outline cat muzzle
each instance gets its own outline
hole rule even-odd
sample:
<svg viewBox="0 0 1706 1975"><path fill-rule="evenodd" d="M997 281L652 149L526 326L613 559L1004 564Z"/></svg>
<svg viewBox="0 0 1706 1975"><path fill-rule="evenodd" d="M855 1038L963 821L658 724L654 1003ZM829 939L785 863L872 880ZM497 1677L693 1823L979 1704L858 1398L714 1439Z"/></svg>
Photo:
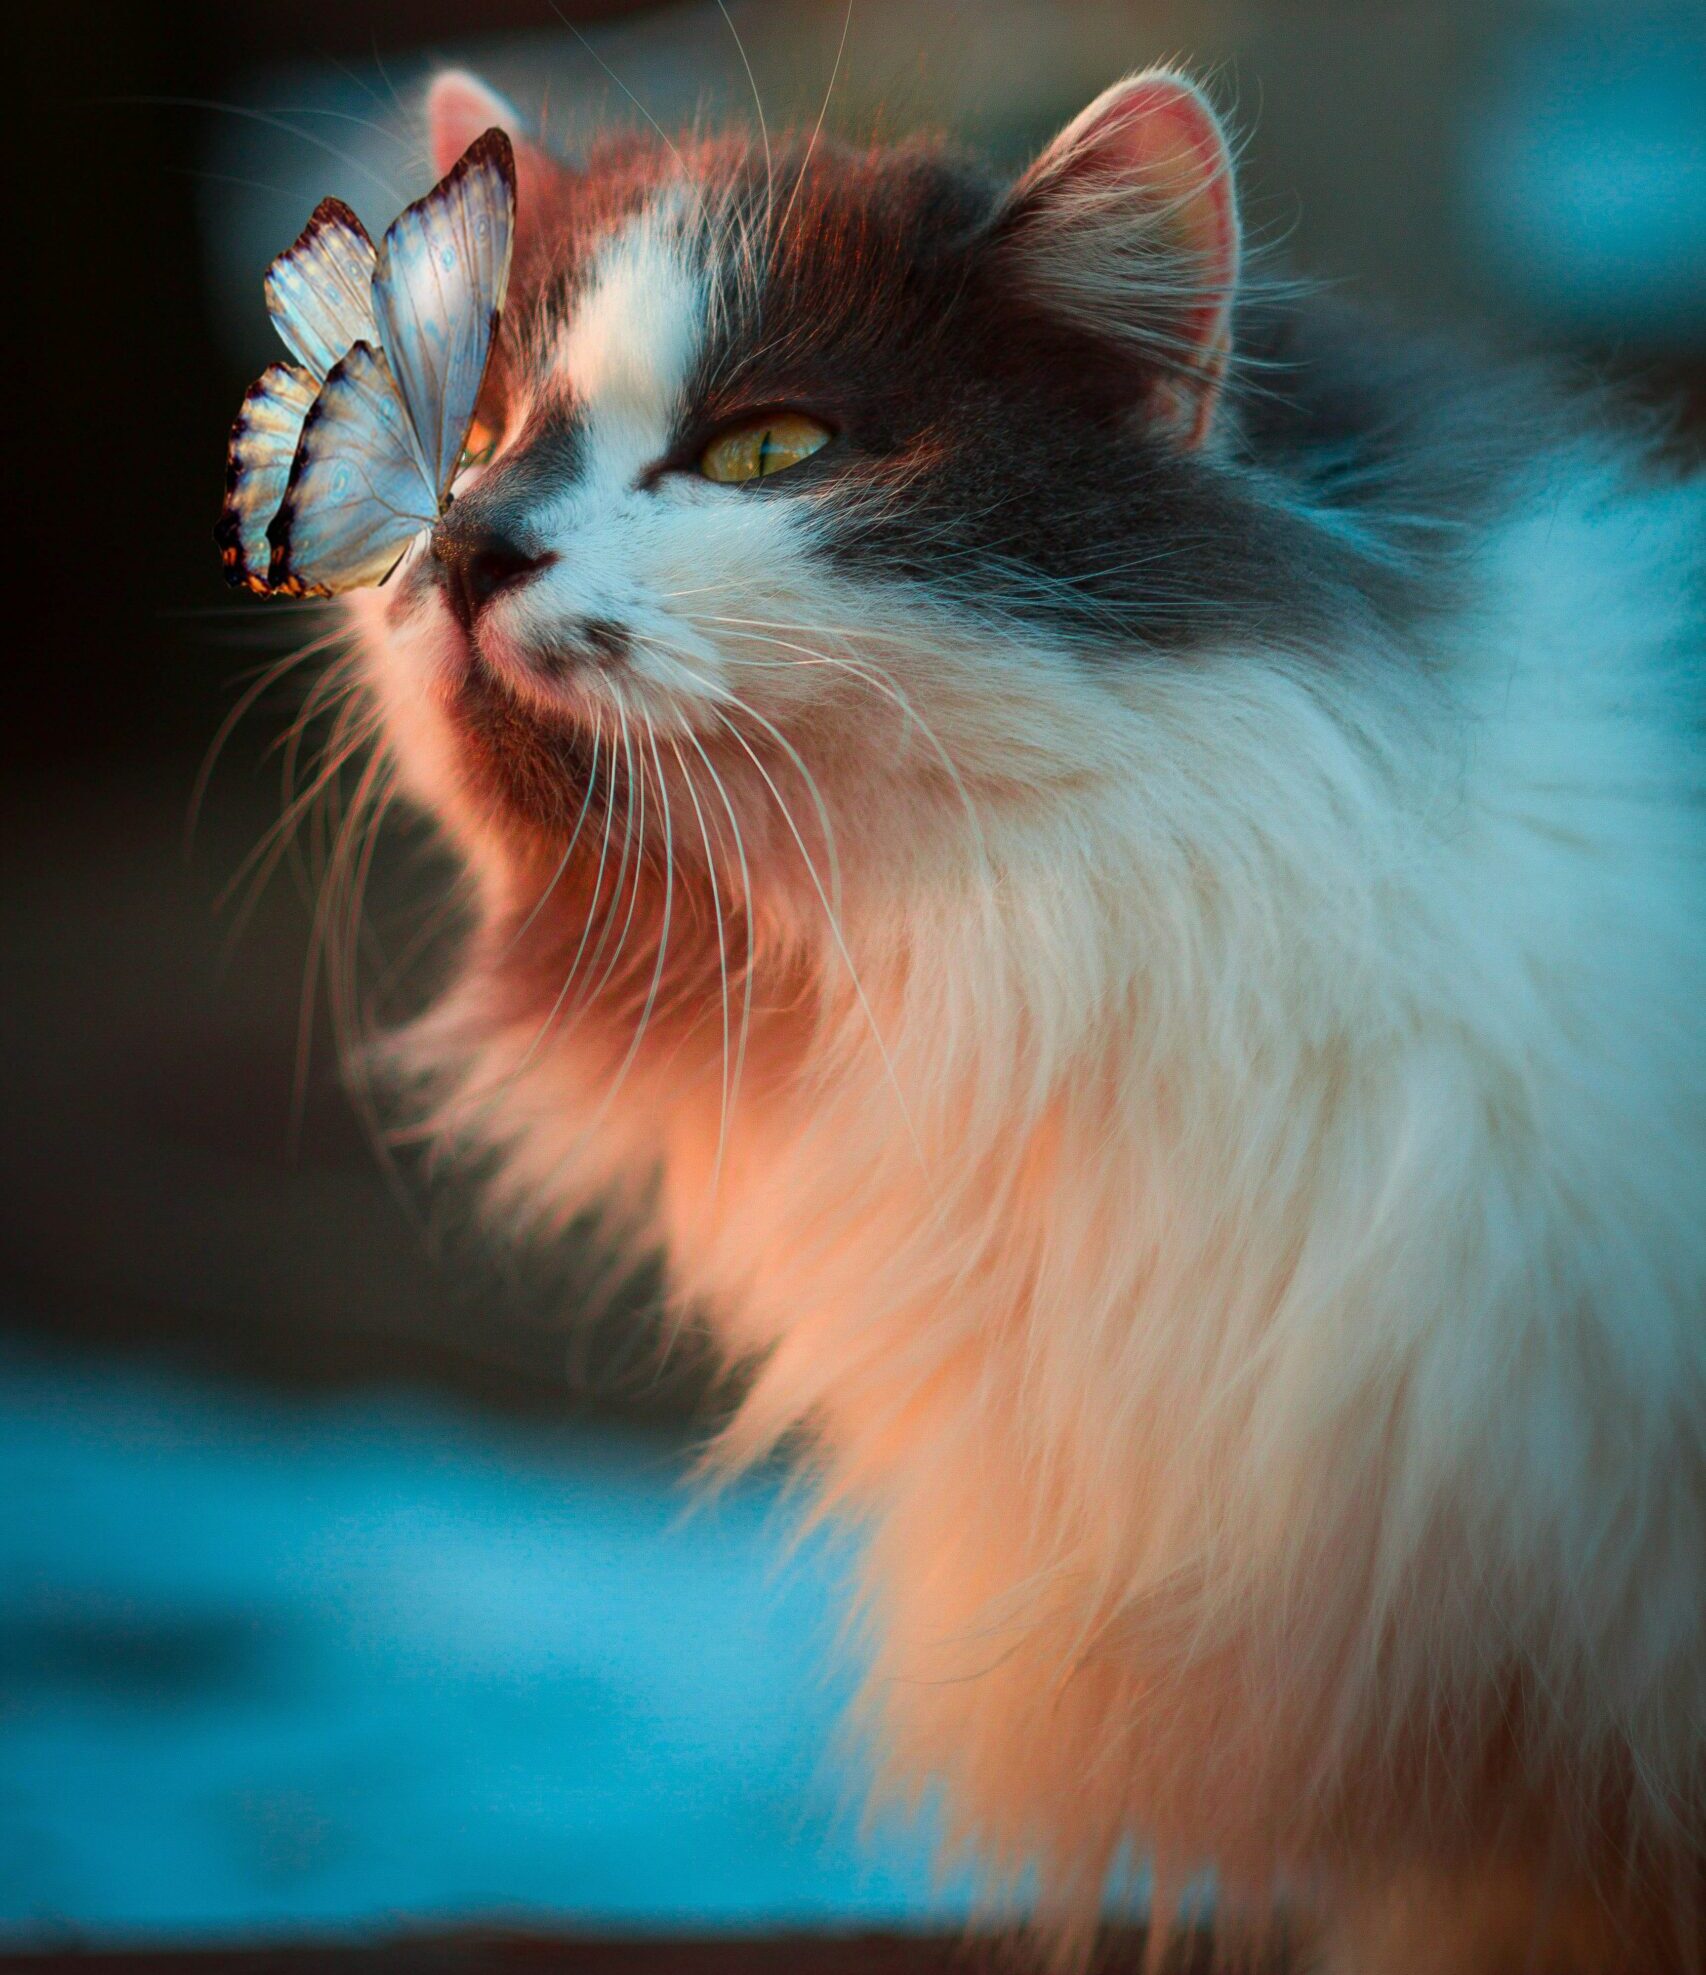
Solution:
<svg viewBox="0 0 1706 1975"><path fill-rule="evenodd" d="M502 530L460 515L454 505L435 527L431 539L431 554L441 589L452 612L465 633L472 635L482 612L496 598L522 586L557 560L551 552L534 552Z"/></svg>

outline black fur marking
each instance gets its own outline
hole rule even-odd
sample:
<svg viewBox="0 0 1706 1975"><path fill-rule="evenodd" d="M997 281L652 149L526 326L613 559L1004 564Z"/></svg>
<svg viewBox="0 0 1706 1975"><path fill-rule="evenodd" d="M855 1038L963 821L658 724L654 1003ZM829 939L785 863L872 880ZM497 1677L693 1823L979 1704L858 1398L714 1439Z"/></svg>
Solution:
<svg viewBox="0 0 1706 1975"><path fill-rule="evenodd" d="M605 619L588 619L579 627L579 642L601 665L616 666L625 661L630 654L631 642L628 632L621 624Z"/></svg>
<svg viewBox="0 0 1706 1975"><path fill-rule="evenodd" d="M730 224L709 237L717 332L690 381L674 449L655 471L691 470L703 434L756 407L794 404L832 425L836 441L789 473L742 488L740 498L809 500L817 551L846 573L917 589L933 604L995 629L1031 624L1098 656L1174 653L1241 636L1307 653L1362 625L1402 632L1449 602L1464 540L1511 471L1510 406L1462 368L1342 309L1259 299L1240 307L1234 372L1211 447L1184 450L1146 410L1154 382L1135 344L1118 346L1033 299L1002 246L1000 185L980 169L934 147L776 154L776 198L766 209L764 163L742 139L687 147L708 210ZM496 371L513 374L571 314L592 251L673 176L663 148L629 138L577 172L560 216L530 243ZM516 515L579 471L578 417L571 401L518 437L470 501L515 503Z"/></svg>
<svg viewBox="0 0 1706 1975"><path fill-rule="evenodd" d="M788 216L786 236L768 238L761 295L731 277L721 298L722 336L704 356L694 395L702 418L728 417L744 401L793 401L834 421L847 441L754 494L785 499L822 487L813 505L822 552L850 573L919 586L934 602L993 625L1033 622L1099 651L1181 651L1208 639L1244 634L1306 650L1359 614L1398 625L1442 603L1438 554L1460 519L1480 510L1510 450L1463 443L1468 409L1461 387L1402 392L1402 357L1368 324L1365 344L1309 333L1301 309L1245 310L1240 333L1267 341L1249 387L1228 393L1224 442L1198 452L1181 449L1146 412L1154 377L1136 355L1033 301L1000 248L997 187L980 173L937 151L815 160ZM761 187L750 158L736 163L732 200L755 210ZM1414 520L1442 503L1448 518L1432 536ZM1357 365L1356 393L1347 394L1347 361Z"/></svg>

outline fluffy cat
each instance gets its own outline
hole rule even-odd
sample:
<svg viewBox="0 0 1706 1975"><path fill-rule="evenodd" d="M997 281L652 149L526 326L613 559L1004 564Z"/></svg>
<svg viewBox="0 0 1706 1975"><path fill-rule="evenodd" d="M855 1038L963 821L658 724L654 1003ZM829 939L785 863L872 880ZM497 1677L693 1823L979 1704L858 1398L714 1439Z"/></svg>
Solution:
<svg viewBox="0 0 1706 1975"><path fill-rule="evenodd" d="M1012 185L941 147L627 137L559 163L473 78L440 77L428 113L441 167L493 122L521 146L516 275L481 416L494 438L424 552L352 608L397 771L466 865L474 907L457 978L402 1044L445 1133L491 1163L498 1200L548 1226L612 1199L666 1246L676 1287L751 1376L722 1452L739 1463L793 1436L811 1450L824 1501L869 1530L867 1716L895 1786L931 1789L997 1880L1033 1884L1038 1926L1067 1962L1087 1948L1110 1866L1152 1855L1163 1890L1211 1867L1229 1920L1318 1915L1324 1965L1346 1972L1692 1966L1706 1807L1706 849L1697 713L1706 635L1706 493L1590 402L1241 273L1235 182L1215 114L1187 79L1156 70L1111 87Z"/></svg>

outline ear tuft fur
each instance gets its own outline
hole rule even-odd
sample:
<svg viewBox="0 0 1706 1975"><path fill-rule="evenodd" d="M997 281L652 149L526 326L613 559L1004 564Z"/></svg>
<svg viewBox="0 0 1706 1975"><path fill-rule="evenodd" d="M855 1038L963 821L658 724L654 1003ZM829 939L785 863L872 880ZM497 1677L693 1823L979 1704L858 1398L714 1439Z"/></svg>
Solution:
<svg viewBox="0 0 1706 1975"><path fill-rule="evenodd" d="M1021 282L1045 305L1130 348L1149 373L1154 415L1186 445L1200 445L1209 432L1230 353L1232 305L1238 277L1239 225L1231 155L1218 119L1201 90L1186 77L1155 69L1114 84L1068 125L1021 178L1003 209L1000 225L1006 251Z"/></svg>

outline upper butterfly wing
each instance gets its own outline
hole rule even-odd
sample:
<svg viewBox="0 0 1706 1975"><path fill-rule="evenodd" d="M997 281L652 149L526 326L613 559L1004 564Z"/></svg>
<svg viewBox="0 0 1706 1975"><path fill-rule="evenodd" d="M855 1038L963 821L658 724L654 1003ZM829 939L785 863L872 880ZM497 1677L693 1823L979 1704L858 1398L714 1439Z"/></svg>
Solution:
<svg viewBox="0 0 1706 1975"><path fill-rule="evenodd" d="M268 531L271 544L270 581L277 590L329 594L379 582L389 573L413 537L438 519L438 495L425 476L402 400L383 354L360 341L332 369L305 420L284 496Z"/></svg>
<svg viewBox="0 0 1706 1975"><path fill-rule="evenodd" d="M263 281L267 305L282 338L297 360L321 381L357 341L379 342L371 298L376 252L359 218L341 201L329 197L319 204L299 238L273 261Z"/></svg>
<svg viewBox="0 0 1706 1975"><path fill-rule="evenodd" d="M305 368L280 362L269 366L247 392L231 434L228 451L225 504L214 532L229 580L260 594L270 594L268 528L283 499L305 419L317 396L318 382Z"/></svg>
<svg viewBox="0 0 1706 1975"><path fill-rule="evenodd" d="M402 395L437 506L453 479L481 391L507 287L514 233L515 169L511 141L495 128L480 136L433 191L408 209L389 227L379 252L371 293L381 343Z"/></svg>

